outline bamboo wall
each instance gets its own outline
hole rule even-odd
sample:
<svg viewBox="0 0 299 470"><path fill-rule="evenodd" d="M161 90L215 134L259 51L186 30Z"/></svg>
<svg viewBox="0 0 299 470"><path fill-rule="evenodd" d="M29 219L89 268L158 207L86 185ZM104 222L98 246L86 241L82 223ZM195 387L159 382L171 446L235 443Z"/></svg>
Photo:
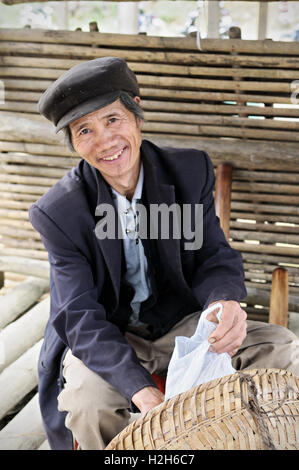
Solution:
<svg viewBox="0 0 299 470"><path fill-rule="evenodd" d="M299 282L298 266L299 240L299 188L298 184L299 168L299 109L290 102L293 81L299 78L299 44L264 41L222 40L201 40L199 51L195 38L167 38L93 33L35 30L13 30L1 29L0 34L0 79L5 83L5 102L0 107L0 230L2 254L29 257L33 259L48 259L37 233L30 226L27 211L31 204L77 163L78 157L67 150L61 137L56 136L51 126L37 112L37 102L42 92L69 67L79 62L102 56L118 56L126 59L136 74L141 88L142 104L145 113L144 136L158 144L199 148L208 151L216 168L220 162L230 162L233 166L231 229L231 245L243 253L248 291L247 310L252 318L267 320L272 270L279 265L288 266L289 274L290 312L298 312Z"/></svg>

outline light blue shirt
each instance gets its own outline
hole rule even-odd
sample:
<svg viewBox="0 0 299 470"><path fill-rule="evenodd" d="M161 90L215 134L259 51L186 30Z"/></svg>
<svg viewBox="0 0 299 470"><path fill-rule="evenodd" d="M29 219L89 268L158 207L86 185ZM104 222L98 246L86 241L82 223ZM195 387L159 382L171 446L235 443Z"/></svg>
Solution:
<svg viewBox="0 0 299 470"><path fill-rule="evenodd" d="M128 323L135 326L142 325L139 320L140 304L151 296L152 291L148 275L148 264L143 245L138 233L138 215L136 212L136 203L141 199L144 176L144 172L142 164L141 165L138 182L131 202L124 196L120 194L113 188L111 188L114 196L115 205L118 211L118 215L121 229L126 265L125 279L134 289L135 293L131 302L132 314Z"/></svg>

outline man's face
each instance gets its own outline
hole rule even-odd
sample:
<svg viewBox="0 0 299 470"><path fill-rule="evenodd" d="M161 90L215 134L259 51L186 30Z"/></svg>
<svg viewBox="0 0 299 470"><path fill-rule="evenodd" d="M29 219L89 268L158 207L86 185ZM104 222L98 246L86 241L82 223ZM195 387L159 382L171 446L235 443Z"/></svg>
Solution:
<svg viewBox="0 0 299 470"><path fill-rule="evenodd" d="M112 186L122 178L129 179L131 175L134 177L139 169L140 157L140 148L142 139L140 127L141 123L135 119L135 116L123 106L119 99L113 103L103 108L84 116L70 124L73 145L78 154L82 156L88 163L98 169L102 175ZM135 97L135 101L139 102L139 98Z"/></svg>

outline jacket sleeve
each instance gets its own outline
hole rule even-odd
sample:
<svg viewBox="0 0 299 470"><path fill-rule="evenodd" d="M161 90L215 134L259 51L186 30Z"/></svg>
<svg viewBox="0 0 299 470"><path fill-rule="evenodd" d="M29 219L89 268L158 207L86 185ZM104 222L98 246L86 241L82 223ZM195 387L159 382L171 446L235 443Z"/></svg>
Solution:
<svg viewBox="0 0 299 470"><path fill-rule="evenodd" d="M206 181L202 193L200 203L203 204L203 222L202 247L198 250L196 255L197 263L192 286L194 295L205 310L211 302L218 300L235 300L239 302L246 297L247 293L244 281L244 273L242 257L240 253L232 248L227 241L221 228L219 219L216 215L215 210L213 191L215 186L215 178L213 165L208 155L204 152L206 164Z"/></svg>
<svg viewBox="0 0 299 470"><path fill-rule="evenodd" d="M48 215L35 204L29 209L30 219L33 226L40 234L44 245L48 253L51 271L50 289L51 299L51 314L50 321L63 342L71 349L73 355L79 358L88 367L117 389L131 404L132 409L136 411L134 406L131 402L132 395L146 386L156 386L151 376L146 369L141 366L134 350L127 342L117 326L107 320L105 309L99 301L99 294L103 285L104 279L99 279L95 285L90 264L85 256L48 216Z"/></svg>

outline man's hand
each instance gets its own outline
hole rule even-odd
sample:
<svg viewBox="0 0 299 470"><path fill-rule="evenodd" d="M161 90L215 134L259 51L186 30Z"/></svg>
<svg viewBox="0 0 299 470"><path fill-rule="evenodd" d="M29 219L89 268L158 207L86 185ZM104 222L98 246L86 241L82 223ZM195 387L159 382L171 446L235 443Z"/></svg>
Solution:
<svg viewBox="0 0 299 470"><path fill-rule="evenodd" d="M247 315L245 311L241 308L239 303L231 300L228 301L220 300L209 304L208 308L219 302L223 305L223 309L220 323L215 330L211 334L208 339L211 344L210 350L219 353L227 352L232 357L238 350L245 338L247 333L246 330L247 326L246 321ZM216 315L220 309L216 309L206 316L208 320L218 323Z"/></svg>
<svg viewBox="0 0 299 470"><path fill-rule="evenodd" d="M158 389L154 387L145 387L133 395L132 400L135 405L139 408L142 417L151 409L158 405L164 401L164 394Z"/></svg>

